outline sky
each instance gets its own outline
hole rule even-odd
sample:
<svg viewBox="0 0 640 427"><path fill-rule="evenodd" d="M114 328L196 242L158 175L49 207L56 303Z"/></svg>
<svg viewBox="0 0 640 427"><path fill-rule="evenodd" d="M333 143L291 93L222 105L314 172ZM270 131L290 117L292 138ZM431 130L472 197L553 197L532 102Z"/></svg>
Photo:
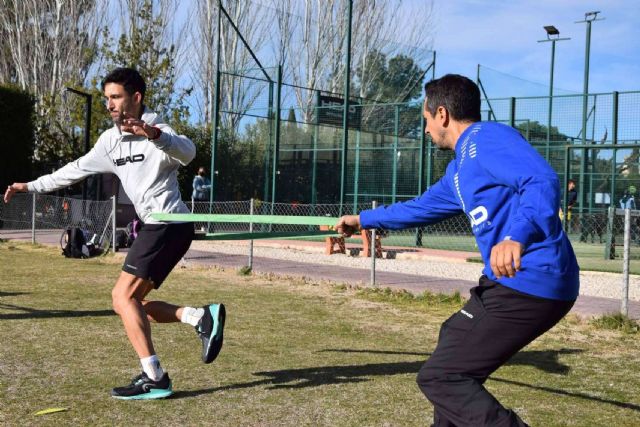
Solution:
<svg viewBox="0 0 640 427"><path fill-rule="evenodd" d="M436 77L452 72L466 75L475 80L477 72L477 64L481 64L481 80L486 66L486 77L501 78L492 70L529 81L540 83L538 96L547 94L550 75L551 53L551 43L537 43L546 38L545 25L554 25L560 32L560 37L568 37L572 40L556 42L554 77L554 88L582 94L584 81L586 34L586 23L574 23L584 20L585 12L600 11L598 18L603 20L592 22L591 39L589 93L640 90L640 0L534 0L434 0L434 48L437 52L436 67ZM502 81L516 83L517 79L503 75ZM495 93L488 93L489 98L508 95ZM413 2L425 0L403 0ZM523 96L514 92L513 96ZM520 87L529 86L523 83Z"/></svg>

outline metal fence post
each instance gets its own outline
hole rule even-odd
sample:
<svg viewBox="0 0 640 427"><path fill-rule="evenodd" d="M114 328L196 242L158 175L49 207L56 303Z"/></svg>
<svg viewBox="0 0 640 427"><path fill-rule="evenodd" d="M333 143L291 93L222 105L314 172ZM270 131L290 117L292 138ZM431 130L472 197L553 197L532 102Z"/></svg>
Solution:
<svg viewBox="0 0 640 427"><path fill-rule="evenodd" d="M370 282L371 286L375 287L376 285L376 241L375 243L376 235L376 228L372 229L370 245L371 261L372 259L371 266L371 273ZM374 199L372 202L372 207L374 210L377 206L377 203Z"/></svg>
<svg viewBox="0 0 640 427"><path fill-rule="evenodd" d="M249 242L249 255L248 266L251 270L253 266L253 250L254 242L252 238ZM254 198L250 198L250 215L254 216ZM253 224L252 220L249 224L249 232L252 233L253 231Z"/></svg>
<svg viewBox="0 0 640 427"><path fill-rule="evenodd" d="M112 222L112 246L114 254L117 251L116 240L116 197L115 195L111 197L112 201L112 216L111 214Z"/></svg>
<svg viewBox="0 0 640 427"><path fill-rule="evenodd" d="M615 259L615 232L614 227L615 213L616 207L610 206L608 210L607 225L607 235L606 246L604 252L604 259Z"/></svg>
<svg viewBox="0 0 640 427"><path fill-rule="evenodd" d="M628 302L629 280L629 266L630 244L631 212L628 208L624 210L624 239L623 272L623 289L621 307L621 312L624 316L628 316Z"/></svg>
<svg viewBox="0 0 640 427"><path fill-rule="evenodd" d="M32 225L31 229L32 239L32 244L36 244L35 229L36 208L36 193L32 193Z"/></svg>

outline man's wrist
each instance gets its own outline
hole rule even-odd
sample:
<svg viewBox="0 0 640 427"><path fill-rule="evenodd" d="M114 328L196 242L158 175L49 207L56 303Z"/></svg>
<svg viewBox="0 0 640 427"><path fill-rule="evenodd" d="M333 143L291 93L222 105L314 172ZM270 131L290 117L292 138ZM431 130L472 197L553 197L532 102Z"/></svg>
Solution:
<svg viewBox="0 0 640 427"><path fill-rule="evenodd" d="M162 134L162 130L155 126L151 126L151 129L152 127L154 133L153 134L151 137L148 138L151 140L155 140L159 139Z"/></svg>

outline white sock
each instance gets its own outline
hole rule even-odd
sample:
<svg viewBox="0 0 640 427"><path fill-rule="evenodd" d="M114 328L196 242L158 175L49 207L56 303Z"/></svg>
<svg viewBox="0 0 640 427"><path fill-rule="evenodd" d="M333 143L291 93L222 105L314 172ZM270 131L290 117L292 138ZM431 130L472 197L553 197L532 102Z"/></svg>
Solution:
<svg viewBox="0 0 640 427"><path fill-rule="evenodd" d="M164 372L161 366L157 355L153 355L148 357L140 359L143 370L151 380L157 381L161 379L164 374Z"/></svg>
<svg viewBox="0 0 640 427"><path fill-rule="evenodd" d="M189 324L195 327L198 323L204 314L204 309L202 308L184 307L182 313L181 318L181 322Z"/></svg>

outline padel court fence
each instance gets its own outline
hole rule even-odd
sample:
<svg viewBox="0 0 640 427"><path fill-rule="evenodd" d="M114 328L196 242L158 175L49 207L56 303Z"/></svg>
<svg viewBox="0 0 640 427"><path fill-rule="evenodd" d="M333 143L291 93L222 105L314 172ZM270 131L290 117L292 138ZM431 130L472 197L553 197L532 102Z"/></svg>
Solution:
<svg viewBox="0 0 640 427"><path fill-rule="evenodd" d="M17 194L9 204L0 203L0 236L4 238L17 238L35 243L57 244L66 227L79 226L86 230L89 238L94 238L105 250L112 247L116 221L114 215L116 208L114 201L97 202L45 195ZM583 268L623 273L623 267L625 236L628 236L628 272L635 274L640 273L640 217L635 210L629 220L628 229L625 235L624 209L609 208L591 213L578 210L565 217L565 228L571 240L579 261ZM434 225L398 231L379 230L382 236L383 258L392 258L383 262L393 262L394 254L420 249L426 249L468 252L469 258L480 261L477 247L467 218L462 214ZM333 218L371 208L370 204L364 203L353 205L282 203L272 203L254 199L245 201L223 202L186 202L194 213L237 215L324 216ZM245 233L252 232L273 233L284 232L305 234L317 230L318 226L302 225L232 223L194 223L197 233ZM239 253L250 256L252 245L248 239L233 242ZM324 242L324 236L304 237L306 241ZM346 240L347 246L362 245L356 240ZM242 258L237 266L247 265L246 258Z"/></svg>
<svg viewBox="0 0 640 427"><path fill-rule="evenodd" d="M248 108L220 108L221 139L228 138L241 149L241 163L254 163L256 172L247 181L252 190L243 192L270 202L317 204L368 205L373 201L384 204L410 199L420 194L443 175L453 153L439 150L424 133L424 121L421 117L422 106L420 100L397 103L380 103L355 97L349 100L346 128L344 118L344 100L336 93L296 87L280 81L270 82L248 71L240 71L235 74L221 73L239 87L250 87L256 101ZM576 208L587 214L600 214L603 207L615 206L630 185L640 187L640 125L636 119L640 111L640 91L589 94L482 99L482 119L501 122L516 128L552 166L563 181L566 164L569 160L571 178L576 181L579 197ZM213 155L212 177L219 185L214 187L214 200L232 197L226 187L238 184L225 176L225 166L217 163L220 156Z"/></svg>
<svg viewBox="0 0 640 427"><path fill-rule="evenodd" d="M51 243L51 236L61 234L66 227L78 226L88 231L91 238L94 234L105 249L112 245L115 226L113 200L96 202L47 195L17 194L9 204L0 203L0 230L3 235L19 234L27 237L34 243ZM608 208L592 213L575 211L565 218L565 228L580 259L621 260L624 238L624 220L622 215L616 213L621 209ZM434 225L397 231L381 229L384 247L415 248L470 252L472 257L478 250L468 219L462 214ZM372 204L362 203L357 205L347 204L342 206L331 204L272 203L254 199L245 201L215 202L185 202L194 213L245 215L311 216L337 217L370 208ZM195 223L196 231L235 233L248 233L251 227L250 223ZM303 233L318 228L310 225L254 224L253 232L280 232ZM630 224L630 260L640 262L640 217L633 215ZM314 239L321 242L322 236Z"/></svg>

